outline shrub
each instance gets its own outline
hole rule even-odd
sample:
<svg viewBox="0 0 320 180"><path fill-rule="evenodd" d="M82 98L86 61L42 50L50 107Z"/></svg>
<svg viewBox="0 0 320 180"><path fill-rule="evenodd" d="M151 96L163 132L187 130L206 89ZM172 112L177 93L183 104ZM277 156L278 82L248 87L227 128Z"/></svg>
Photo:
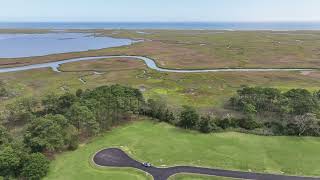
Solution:
<svg viewBox="0 0 320 180"><path fill-rule="evenodd" d="M76 150L78 148L79 144L79 138L75 136L73 136L70 141L68 147L69 150Z"/></svg>
<svg viewBox="0 0 320 180"><path fill-rule="evenodd" d="M206 117L201 117L201 120L199 124L199 130L204 133L210 133L215 131L219 129L215 122L213 118L209 116L204 116Z"/></svg>
<svg viewBox="0 0 320 180"><path fill-rule="evenodd" d="M49 161L43 154L39 153L33 153L28 156L23 164L21 175L24 178L30 180L39 180L45 176L46 176L47 173L49 169Z"/></svg>
<svg viewBox="0 0 320 180"><path fill-rule="evenodd" d="M238 127L238 123L236 119L231 116L232 115L227 114L226 116L221 119L220 118L217 122L217 125L223 129L234 128Z"/></svg>
<svg viewBox="0 0 320 180"><path fill-rule="evenodd" d="M0 150L0 176L2 176L6 178L13 177L17 176L21 165L21 160L20 153L10 146L7 146Z"/></svg>
<svg viewBox="0 0 320 180"><path fill-rule="evenodd" d="M178 124L179 126L184 128L187 129L194 129L197 125L199 121L199 116L195 109L192 107L188 106L184 106L182 112L180 114L180 120Z"/></svg>
<svg viewBox="0 0 320 180"><path fill-rule="evenodd" d="M290 119L288 124L287 127L287 133L290 135L296 135L300 136L304 135L309 136L319 136L320 134L320 120L318 119L317 118L315 114L307 113L307 114L295 116L294 118Z"/></svg>
<svg viewBox="0 0 320 180"><path fill-rule="evenodd" d="M242 128L249 130L251 130L261 127L261 126L253 117L249 116L247 118L243 118L239 120L239 126Z"/></svg>
<svg viewBox="0 0 320 180"><path fill-rule="evenodd" d="M0 124L0 147L3 145L7 144L11 141L11 137L8 131L5 127Z"/></svg>

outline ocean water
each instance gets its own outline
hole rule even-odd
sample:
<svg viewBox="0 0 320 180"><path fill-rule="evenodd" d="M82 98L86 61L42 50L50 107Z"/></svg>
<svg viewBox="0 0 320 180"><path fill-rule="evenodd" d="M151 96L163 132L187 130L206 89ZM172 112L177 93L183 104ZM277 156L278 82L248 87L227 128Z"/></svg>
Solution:
<svg viewBox="0 0 320 180"><path fill-rule="evenodd" d="M320 30L320 22L254 22L250 23L232 22L174 22L169 23L161 22L131 22L129 23L121 22L73 22L75 23L69 22L68 23L62 22L31 22L27 23L17 22L0 22L0 29L23 29L27 28L36 29L185 29L192 30L190 29L199 30Z"/></svg>

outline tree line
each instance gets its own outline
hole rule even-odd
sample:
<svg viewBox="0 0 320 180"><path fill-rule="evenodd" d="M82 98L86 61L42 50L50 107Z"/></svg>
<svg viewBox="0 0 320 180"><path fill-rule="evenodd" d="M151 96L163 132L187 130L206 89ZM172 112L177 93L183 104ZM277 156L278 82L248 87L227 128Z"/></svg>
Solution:
<svg viewBox="0 0 320 180"><path fill-rule="evenodd" d="M91 90L84 91L80 89L74 94L68 93L62 95L50 94L39 100L32 98L23 98L7 105L4 112L1 113L1 120L3 125L0 126L0 175L7 179L13 178L30 179L40 179L47 174L49 166L49 159L50 155L61 151L77 149L79 142L111 128L115 125L128 120L134 115L139 113L140 107L144 102L143 97L140 91L133 88L117 85L104 86ZM20 138L12 137L6 127L14 127L21 124L25 127Z"/></svg>
<svg viewBox="0 0 320 180"><path fill-rule="evenodd" d="M219 132L229 130L251 133L262 135L277 135L300 136L320 136L320 90L313 93L305 89L292 89L284 92L279 89L274 88L252 87L244 86L238 90L236 95L230 98L229 104L232 109L241 112L243 116L237 117L227 114L221 117L216 117L211 115L201 114L198 113L195 108L188 106L183 106L181 112L171 112L164 102L150 99L147 101L146 106L142 106L142 113L155 119L173 124L173 125L187 129L197 130L204 133Z"/></svg>
<svg viewBox="0 0 320 180"><path fill-rule="evenodd" d="M279 89L275 88L249 87L245 86L238 90L236 95L229 100L232 108L243 113L246 117L259 124L265 129L269 130L272 134L279 135L309 136L320 136L320 90L313 93L305 89L292 89L284 92ZM264 118L269 116L275 117L272 119ZM258 118L256 117L259 115L263 115Z"/></svg>
<svg viewBox="0 0 320 180"><path fill-rule="evenodd" d="M0 139L0 175L7 179L13 178L30 179L40 179L48 173L49 161L48 157L57 152L77 149L79 142L110 129L116 125L131 120L132 116L144 115L157 121L169 123L181 128L195 130L205 133L219 132L228 130L273 135L316 136L320 136L320 123L319 119L320 91L313 93L303 89L294 89L284 92L278 89L272 88L250 87L245 86L238 90L236 95L230 99L230 107L237 111L242 112L243 116L237 118L229 114L219 117L206 114L200 114L194 107L184 106L178 110L173 110L162 100L148 99L146 102L139 89L118 85L110 85L84 91L80 89L73 93L66 93L61 95L51 94L45 96L40 99L30 98L23 98L6 105L5 111L1 112ZM20 137L12 137L7 129L19 125L24 127ZM262 114L266 116L275 115L272 119L263 118Z"/></svg>
<svg viewBox="0 0 320 180"><path fill-rule="evenodd" d="M260 127L260 125L251 118L236 118L229 114L227 114L221 117L216 117L212 115L206 114L200 114L194 107L188 106L183 106L180 111L172 112L162 100L157 100L149 99L144 106L141 107L141 114L152 118L158 121L163 122L169 123L175 126L185 129L192 130L196 130L203 133L221 132L226 130L233 129L231 130L242 129L250 131Z"/></svg>

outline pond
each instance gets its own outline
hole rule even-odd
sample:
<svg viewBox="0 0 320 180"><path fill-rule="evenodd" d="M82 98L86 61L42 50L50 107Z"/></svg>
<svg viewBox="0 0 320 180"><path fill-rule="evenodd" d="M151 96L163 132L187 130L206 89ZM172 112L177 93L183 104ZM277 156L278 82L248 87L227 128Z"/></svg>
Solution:
<svg viewBox="0 0 320 180"><path fill-rule="evenodd" d="M42 56L46 55L72 52L76 52L92 50L130 45L138 41L136 41L129 39L121 39L109 37L101 36L97 36L93 34L85 33L61 33L57 33L35 34L0 34L0 58L15 58L35 56Z"/></svg>

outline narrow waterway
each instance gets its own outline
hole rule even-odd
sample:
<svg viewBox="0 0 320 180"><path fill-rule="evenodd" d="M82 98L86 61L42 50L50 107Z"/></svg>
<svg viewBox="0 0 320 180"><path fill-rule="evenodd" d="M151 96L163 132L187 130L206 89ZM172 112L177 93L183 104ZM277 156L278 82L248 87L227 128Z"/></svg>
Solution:
<svg viewBox="0 0 320 180"><path fill-rule="evenodd" d="M154 60L150 58L141 56L128 56L125 55L121 56L106 56L90 57L76 58L59 61L53 62L35 64L17 67L5 68L0 68L0 73L13 72L23 71L28 70L44 68L52 68L53 71L60 72L59 67L63 64L82 61L88 61L105 59L120 58L126 58L132 60L137 60L144 61L148 68L158 71L162 72L183 73L195 73L218 72L270 72L275 71L273 72L282 71L315 71L319 69L315 68L220 68L192 70L182 69L169 69L158 67Z"/></svg>

